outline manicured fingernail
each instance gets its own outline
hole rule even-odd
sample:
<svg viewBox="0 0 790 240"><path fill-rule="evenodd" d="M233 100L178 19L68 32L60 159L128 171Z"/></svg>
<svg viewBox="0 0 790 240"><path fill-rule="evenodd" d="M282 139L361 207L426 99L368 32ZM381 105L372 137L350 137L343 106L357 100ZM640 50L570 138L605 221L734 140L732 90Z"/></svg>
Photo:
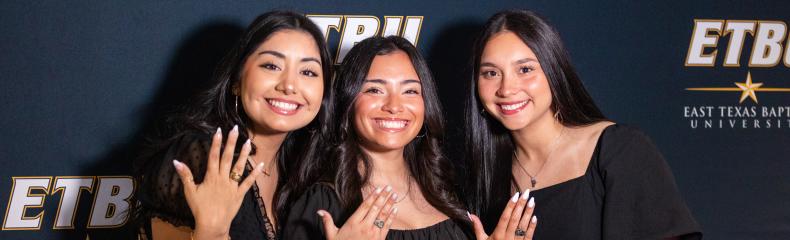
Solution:
<svg viewBox="0 0 790 240"><path fill-rule="evenodd" d="M238 125L234 125L234 126L231 131L234 132L238 132Z"/></svg>
<svg viewBox="0 0 790 240"><path fill-rule="evenodd" d="M394 214L398 212L398 208L396 207L394 207L392 211L392 214Z"/></svg>
<svg viewBox="0 0 790 240"><path fill-rule="evenodd" d="M471 215L469 211L466 211L467 215L467 216L471 222L472 220L473 222Z"/></svg>
<svg viewBox="0 0 790 240"><path fill-rule="evenodd" d="M324 216L324 212L322 211L317 211L317 214L322 217Z"/></svg>
<svg viewBox="0 0 790 240"><path fill-rule="evenodd" d="M388 192L390 192L392 189L392 187L388 185L385 187L385 191Z"/></svg>
<svg viewBox="0 0 790 240"><path fill-rule="evenodd" d="M250 145L251 144L251 140L249 139L248 138L244 144L246 145Z"/></svg>
<svg viewBox="0 0 790 240"><path fill-rule="evenodd" d="M374 192L377 194L381 193L382 189L381 187L377 187Z"/></svg>
<svg viewBox="0 0 790 240"><path fill-rule="evenodd" d="M535 205L534 197L532 198L530 198L528 204L526 205L530 208L533 208Z"/></svg>
<svg viewBox="0 0 790 240"><path fill-rule="evenodd" d="M215 135L221 135L221 127L218 127L216 132Z"/></svg>
<svg viewBox="0 0 790 240"><path fill-rule="evenodd" d="M526 190L521 196L522 199L527 200L529 197L529 190Z"/></svg>
<svg viewBox="0 0 790 240"><path fill-rule="evenodd" d="M265 172L264 171L264 163L262 162L260 163L258 163L256 167L257 170L258 168L261 173Z"/></svg>
<svg viewBox="0 0 790 240"><path fill-rule="evenodd" d="M397 193L393 193L391 197L393 200L397 200L398 193L397 195Z"/></svg>
<svg viewBox="0 0 790 240"><path fill-rule="evenodd" d="M511 202L515 203L515 201L516 203L519 197L519 192L516 192L511 199Z"/></svg>
<svg viewBox="0 0 790 240"><path fill-rule="evenodd" d="M180 170L183 166L183 163L179 162L179 161L174 159L173 161L174 167Z"/></svg>
<svg viewBox="0 0 790 240"><path fill-rule="evenodd" d="M533 224L537 222L537 217L535 216L534 215L531 219L531 223L533 223Z"/></svg>

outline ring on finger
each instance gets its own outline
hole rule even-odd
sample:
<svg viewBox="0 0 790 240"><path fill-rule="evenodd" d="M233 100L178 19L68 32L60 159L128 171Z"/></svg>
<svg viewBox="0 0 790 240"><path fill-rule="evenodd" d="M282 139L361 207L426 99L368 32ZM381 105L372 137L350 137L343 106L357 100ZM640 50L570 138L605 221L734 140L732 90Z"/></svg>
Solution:
<svg viewBox="0 0 790 240"><path fill-rule="evenodd" d="M231 171L229 176L231 180L235 181L236 182L241 182L242 175L236 172L232 171Z"/></svg>
<svg viewBox="0 0 790 240"><path fill-rule="evenodd" d="M385 222L383 220L377 219L373 222L373 225L380 229L382 229L384 226Z"/></svg>
<svg viewBox="0 0 790 240"><path fill-rule="evenodd" d="M515 231L515 236L521 237L526 236L526 231L520 228L517 228Z"/></svg>

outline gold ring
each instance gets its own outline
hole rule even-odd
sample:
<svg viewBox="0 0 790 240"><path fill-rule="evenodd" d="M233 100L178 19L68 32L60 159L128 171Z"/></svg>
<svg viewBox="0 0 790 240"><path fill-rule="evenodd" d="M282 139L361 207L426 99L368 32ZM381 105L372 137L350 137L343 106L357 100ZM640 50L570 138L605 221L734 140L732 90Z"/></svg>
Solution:
<svg viewBox="0 0 790 240"><path fill-rule="evenodd" d="M241 182L242 175L238 173L231 171L230 174L230 179L236 182Z"/></svg>

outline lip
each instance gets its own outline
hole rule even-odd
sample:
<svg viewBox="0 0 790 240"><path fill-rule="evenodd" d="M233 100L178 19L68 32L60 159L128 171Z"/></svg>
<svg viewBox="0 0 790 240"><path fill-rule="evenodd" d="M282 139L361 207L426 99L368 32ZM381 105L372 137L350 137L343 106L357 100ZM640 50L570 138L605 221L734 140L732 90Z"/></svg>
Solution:
<svg viewBox="0 0 790 240"><path fill-rule="evenodd" d="M288 116L296 114L304 105L294 101L278 98L265 98L267 104L272 111L278 114Z"/></svg>
<svg viewBox="0 0 790 240"><path fill-rule="evenodd" d="M400 132L406 130L409 125L411 121L406 119L398 118L372 118L374 127L378 129L386 132L393 133Z"/></svg>
<svg viewBox="0 0 790 240"><path fill-rule="evenodd" d="M519 101L505 102L500 102L494 103L497 105L497 109L504 115L512 115L517 113L521 111L526 108L529 104L532 101L528 99L526 100Z"/></svg>

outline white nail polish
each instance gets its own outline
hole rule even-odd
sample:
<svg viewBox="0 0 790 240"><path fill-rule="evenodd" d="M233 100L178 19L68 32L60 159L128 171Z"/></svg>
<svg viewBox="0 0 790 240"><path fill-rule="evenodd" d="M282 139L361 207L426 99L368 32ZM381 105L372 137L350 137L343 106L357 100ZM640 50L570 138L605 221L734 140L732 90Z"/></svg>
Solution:
<svg viewBox="0 0 790 240"><path fill-rule="evenodd" d="M396 207L394 207L392 211L392 214L394 214L398 212L398 208Z"/></svg>
<svg viewBox="0 0 790 240"><path fill-rule="evenodd" d="M471 222L472 220L472 219L471 215L469 211L466 211L467 215L467 216L470 220Z"/></svg>
<svg viewBox="0 0 790 240"><path fill-rule="evenodd" d="M381 187L377 187L375 190L376 195L377 194L381 192L382 190L382 188Z"/></svg>
<svg viewBox="0 0 790 240"><path fill-rule="evenodd" d="M388 185L389 186L386 186L385 190L386 192L390 192L392 189L392 187Z"/></svg>
<svg viewBox="0 0 790 240"><path fill-rule="evenodd" d="M533 223L533 224L537 222L537 217L535 216L534 215L531 219L531 223Z"/></svg>
<svg viewBox="0 0 790 240"><path fill-rule="evenodd" d="M220 135L221 133L221 127L218 127L216 132L215 135Z"/></svg>
<svg viewBox="0 0 790 240"><path fill-rule="evenodd" d="M529 208L533 208L535 205L534 196L532 199L531 197L527 205Z"/></svg>
<svg viewBox="0 0 790 240"><path fill-rule="evenodd" d="M177 160L176 161L174 158L173 163L176 168L180 168L184 165L182 163Z"/></svg>
<svg viewBox="0 0 790 240"><path fill-rule="evenodd" d="M519 192L516 192L511 199L511 202L515 203L515 201L516 203L519 197Z"/></svg>
<svg viewBox="0 0 790 240"><path fill-rule="evenodd" d="M250 139L247 139L245 143L245 145L250 145L251 141Z"/></svg>
<svg viewBox="0 0 790 240"><path fill-rule="evenodd" d="M521 196L522 199L527 200L529 197L529 190L526 190Z"/></svg>
<svg viewBox="0 0 790 240"><path fill-rule="evenodd" d="M238 125L234 125L234 126L231 131L233 132L237 132L238 130Z"/></svg>

